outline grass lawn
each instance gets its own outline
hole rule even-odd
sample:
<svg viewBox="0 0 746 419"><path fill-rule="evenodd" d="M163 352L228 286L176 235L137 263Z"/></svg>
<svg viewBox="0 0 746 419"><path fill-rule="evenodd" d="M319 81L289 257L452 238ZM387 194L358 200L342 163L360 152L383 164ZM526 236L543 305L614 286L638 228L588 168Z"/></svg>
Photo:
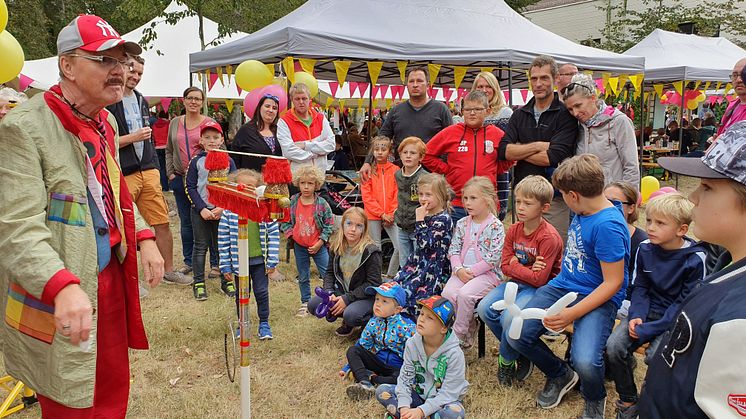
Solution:
<svg viewBox="0 0 746 419"><path fill-rule="evenodd" d="M239 385L228 380L224 356L224 337L230 320L235 320L234 302L220 293L218 280L208 280L208 302L194 301L190 286L160 285L142 301L142 310L151 345L150 351L131 351L131 394L128 418L226 418L239 417ZM256 337L257 317L252 295L251 394L253 418L300 418L323 417L348 418L378 418L383 416L383 408L374 400L360 403L347 400L344 390L348 382L341 381L336 374L345 362L345 350L355 341L335 336L333 332L339 323L331 324L315 317L295 318L299 300L294 264L282 263L280 269L288 279L270 284L271 325L275 338L271 341L259 341ZM488 331L487 356L478 360L476 347L466 352L467 378L471 384L464 403L468 416L474 418L573 418L582 414L583 400L577 391L570 392L556 409L544 410L536 407L534 397L544 384L544 377L537 369L523 385L506 389L497 385L497 357L493 348L498 347L495 339ZM613 417L613 402L616 398L613 383L607 382L608 398L606 416ZM177 217L173 217L171 228L175 238L176 261L181 261ZM36 406L11 416L19 418L38 418L41 410ZM699 182L682 178L679 190L690 193ZM564 353L566 345L561 339L551 345L557 353ZM642 381L646 367L640 361L637 373L638 383ZM314 274L313 286L319 285L318 275ZM173 204L173 197L169 193L166 198Z"/></svg>

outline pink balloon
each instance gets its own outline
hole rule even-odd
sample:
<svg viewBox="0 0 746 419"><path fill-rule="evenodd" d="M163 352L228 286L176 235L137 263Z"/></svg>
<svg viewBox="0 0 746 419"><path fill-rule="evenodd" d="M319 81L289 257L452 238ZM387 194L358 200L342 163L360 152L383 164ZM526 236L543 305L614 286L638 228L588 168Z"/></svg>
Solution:
<svg viewBox="0 0 746 419"><path fill-rule="evenodd" d="M278 85L269 85L261 89L264 94L268 94L277 97L279 100L279 108L278 110L280 114L287 108L287 104L288 100L286 91L282 86Z"/></svg>
<svg viewBox="0 0 746 419"><path fill-rule="evenodd" d="M248 93L244 100L244 113L250 118L252 118L257 107L258 103L262 96L262 88L258 88L253 90Z"/></svg>
<svg viewBox="0 0 746 419"><path fill-rule="evenodd" d="M671 193L678 193L678 192L675 188L666 186L668 187L663 187L654 192L650 194L649 200L651 200L658 196L660 196Z"/></svg>
<svg viewBox="0 0 746 419"><path fill-rule="evenodd" d="M279 104L278 113L282 113L287 107L287 95L282 86L274 85L269 85L262 88L255 89L248 93L244 100L244 112L249 118L253 117L255 111L262 97L266 95L270 95L278 98Z"/></svg>

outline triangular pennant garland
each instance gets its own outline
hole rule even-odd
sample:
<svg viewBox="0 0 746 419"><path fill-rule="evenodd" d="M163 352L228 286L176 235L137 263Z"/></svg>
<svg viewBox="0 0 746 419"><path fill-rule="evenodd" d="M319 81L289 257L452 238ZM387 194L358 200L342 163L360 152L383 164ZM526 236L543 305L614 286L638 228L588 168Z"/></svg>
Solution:
<svg viewBox="0 0 746 419"><path fill-rule="evenodd" d="M375 85L380 74L384 62L378 61L366 62L369 73L371 84Z"/></svg>
<svg viewBox="0 0 746 419"><path fill-rule="evenodd" d="M333 62L335 69L339 86L343 86L352 61L345 61L339 60L341 61L335 61Z"/></svg>

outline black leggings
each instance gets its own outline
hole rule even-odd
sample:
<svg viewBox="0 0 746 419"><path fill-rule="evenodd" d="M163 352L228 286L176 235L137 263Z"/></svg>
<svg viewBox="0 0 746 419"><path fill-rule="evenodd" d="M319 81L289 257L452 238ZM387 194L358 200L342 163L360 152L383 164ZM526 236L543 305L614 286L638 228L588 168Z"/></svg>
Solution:
<svg viewBox="0 0 746 419"><path fill-rule="evenodd" d="M357 344L347 349L347 360L356 382L366 380L370 381L374 384L396 384L400 369L391 367L383 362L372 353ZM376 376L371 378L374 373Z"/></svg>

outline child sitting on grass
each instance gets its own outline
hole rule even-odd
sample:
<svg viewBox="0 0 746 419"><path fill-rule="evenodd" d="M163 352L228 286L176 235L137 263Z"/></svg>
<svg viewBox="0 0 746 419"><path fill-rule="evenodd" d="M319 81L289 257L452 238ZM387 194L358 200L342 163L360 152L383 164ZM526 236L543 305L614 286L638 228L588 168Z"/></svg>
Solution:
<svg viewBox="0 0 746 419"><path fill-rule="evenodd" d="M366 291L370 294L375 294L375 301L373 311L374 316L368 322L357 344L347 349L347 356L348 364L356 383L347 387L346 393L351 399L358 400L368 399L375 394L375 385L386 384L395 384L403 361L404 350L406 342L415 332L415 327L414 323L398 314L402 311L402 307L406 302L406 294L400 285L395 282L382 283L379 287L369 287Z"/></svg>
<svg viewBox="0 0 746 419"><path fill-rule="evenodd" d="M438 174L422 174L418 181L418 196L420 205L415 211L415 233L417 241L417 251L409 257L406 264L396 276L394 280L401 284L407 294L406 312L412 319L416 317L416 301L440 294L451 273L451 267L447 260L449 247L451 242L453 226L449 211L449 189L444 177Z"/></svg>
<svg viewBox="0 0 746 419"><path fill-rule="evenodd" d="M705 278L704 283L693 290L683 302L650 363L638 405L641 418L735 418L744 416L743 393L746 362L743 352L746 347L746 271L746 163L746 121L734 124L717 139L702 158L659 158L658 163L670 172L701 178L699 187L688 198L695 204L692 215L694 235L703 241L722 246L730 253L733 262ZM740 77L746 79L746 70Z"/></svg>
<svg viewBox="0 0 746 419"><path fill-rule="evenodd" d="M650 200L645 207L648 240L640 244L635 263L635 273L632 281L633 287L628 315L613 331L607 342L608 369L615 383L619 399L616 403L617 417L621 419L637 418L638 413L637 406L638 394L634 376L634 351L645 343L650 343L647 351L646 363L656 351L665 331L674 321L681 303L692 290L701 283L705 276L705 248L686 236L694 205L679 193L669 193Z"/></svg>
<svg viewBox="0 0 746 419"><path fill-rule="evenodd" d="M518 222L510 226L506 236L502 252L501 269L507 280L516 283L518 289L515 304L522 309L531 299L538 289L559 273L561 266L563 245L561 237L554 227L542 217L550 208L554 192L552 185L542 176L532 175L525 178L515 186L515 208ZM502 386L512 386L514 381L524 381L531 373L534 365L509 345L507 334L513 317L506 311L497 311L490 308L496 301L503 300L507 281L494 289L482 299L478 307L478 312L480 317L500 341L498 365L498 383Z"/></svg>
<svg viewBox="0 0 746 419"><path fill-rule="evenodd" d="M396 385L388 384L381 384L376 391L376 398L386 409L387 418L418 419L429 417L444 419L465 418L465 413L462 402L469 384L465 377L465 359L457 338L452 332L451 328L455 319L454 307L447 299L437 296L432 296L417 303L422 307L417 322L415 335L407 341L401 371Z"/></svg>
<svg viewBox="0 0 746 419"><path fill-rule="evenodd" d="M497 196L494 182L485 177L478 176L471 179L465 184L462 195L462 201L468 216L459 220L456 226L449 252L451 267L453 273L442 292L442 296L452 302L456 308L456 315L453 329L465 350L473 345L473 338L477 328L473 313L476 302L486 295L501 282L500 260L505 236L503 225L497 217Z"/></svg>
<svg viewBox="0 0 746 419"><path fill-rule="evenodd" d="M382 260L381 251L373 242L368 232L368 226L364 210L358 207L351 207L343 213L340 228L332 236L329 243L331 254L330 263L324 275L323 289L331 293L331 303L330 314L343 319L342 325L334 332L339 336L350 336L354 328L365 325L373 314L374 297L365 293L368 287L380 285ZM314 295L308 304L308 310L313 314L323 300L318 296Z"/></svg>
<svg viewBox="0 0 746 419"><path fill-rule="evenodd" d="M257 312L259 320L258 335L260 340L274 339L269 323L269 300L268 271L276 267L279 261L279 228L277 222L259 223L248 221L249 239L249 275L257 307ZM237 279L239 263L238 258L238 215L228 210L224 210L218 228L219 267L224 280L238 285ZM255 188L263 183L261 174L253 170L247 169L240 169L228 176L229 181L250 186ZM239 305L239 293L235 292L237 312Z"/></svg>
<svg viewBox="0 0 746 419"><path fill-rule="evenodd" d="M321 170L312 165L305 165L296 169L293 175L293 184L301 190L291 197L290 208L290 221L281 223L280 229L288 239L292 238L294 243L294 253L298 276L301 304L296 316L303 317L308 315L308 303L311 298L310 275L310 259L313 258L320 276L325 277L329 259L329 255L325 245L333 232L334 220L331 209L326 200L316 193L324 183L325 175Z"/></svg>
<svg viewBox="0 0 746 419"><path fill-rule="evenodd" d="M582 419L603 419L606 401L603 354L606 342L613 326L617 310L624 297L627 282L626 267L629 257L629 234L623 213L603 196L604 182L603 170L596 155L582 154L566 160L554 171L552 178L553 186L561 191L565 204L576 214L569 227L567 244L560 273L546 285L538 289L525 307L546 309L569 292L576 292L578 296L571 306L541 320L526 320L523 324L522 336L516 341L507 336L509 344L541 370L547 377L545 385L537 398L538 406L547 409L556 407L567 392L574 387L580 377L580 390L585 402ZM574 333L569 364L555 355L549 347L540 339L546 329L559 332L574 321Z"/></svg>

